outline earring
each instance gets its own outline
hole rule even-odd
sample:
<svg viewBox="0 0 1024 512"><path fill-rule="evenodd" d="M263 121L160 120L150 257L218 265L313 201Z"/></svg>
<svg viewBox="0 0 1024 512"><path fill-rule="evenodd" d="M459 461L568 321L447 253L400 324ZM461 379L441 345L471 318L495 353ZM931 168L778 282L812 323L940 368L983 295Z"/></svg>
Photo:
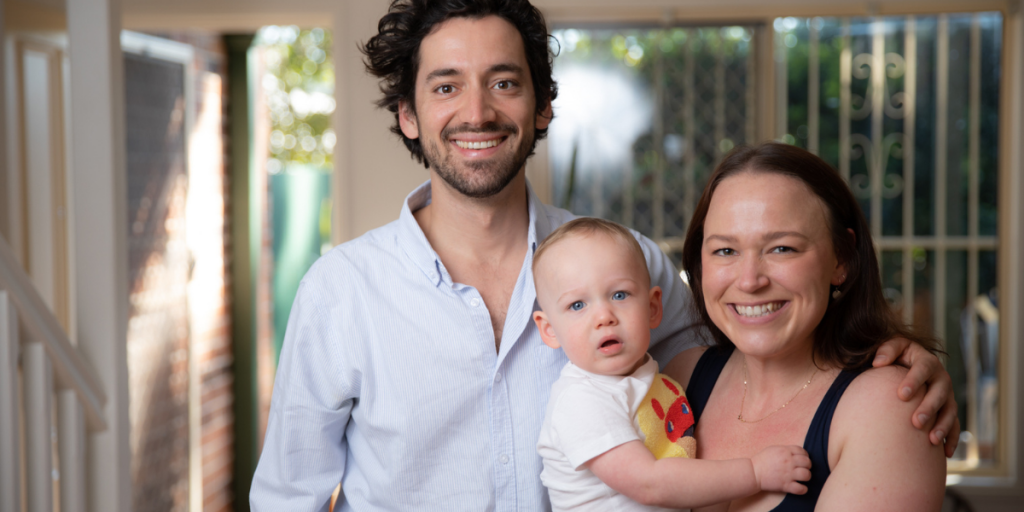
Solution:
<svg viewBox="0 0 1024 512"><path fill-rule="evenodd" d="M842 293L840 289L837 287L833 290L831 295L833 299L837 299L841 297Z"/></svg>

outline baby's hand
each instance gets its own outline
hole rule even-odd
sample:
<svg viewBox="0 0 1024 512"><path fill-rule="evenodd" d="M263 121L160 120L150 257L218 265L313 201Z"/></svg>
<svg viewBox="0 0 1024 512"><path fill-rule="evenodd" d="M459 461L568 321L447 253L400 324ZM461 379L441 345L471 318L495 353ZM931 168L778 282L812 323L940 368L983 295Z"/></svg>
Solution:
<svg viewBox="0 0 1024 512"><path fill-rule="evenodd" d="M808 481L811 476L810 470L811 462L807 453L801 446L769 446L751 458L756 479L761 490L772 492L784 492L794 494L803 494L807 492L807 487L797 481Z"/></svg>

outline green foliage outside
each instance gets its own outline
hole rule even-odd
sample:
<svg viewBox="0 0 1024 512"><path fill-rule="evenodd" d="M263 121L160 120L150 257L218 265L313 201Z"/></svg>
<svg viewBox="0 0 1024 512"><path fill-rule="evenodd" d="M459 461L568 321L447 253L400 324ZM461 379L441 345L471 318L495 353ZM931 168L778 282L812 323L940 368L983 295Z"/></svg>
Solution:
<svg viewBox="0 0 1024 512"><path fill-rule="evenodd" d="M270 121L269 153L266 157L266 170L270 175L268 179L272 250L272 265L273 339L276 356L280 353L291 308L301 279L316 260L332 247L330 237L332 156L337 142L336 134L330 127L335 106L334 93L334 67L330 58L331 34L322 28L303 29L293 26L267 26L258 31L254 46L262 66L261 75L257 77Z"/></svg>
<svg viewBox="0 0 1024 512"><path fill-rule="evenodd" d="M293 26L267 26L258 31L255 45L261 48L265 73L259 78L270 112L271 127L270 144L271 157L266 168L272 175L299 164L329 170L337 138L330 126L330 118L335 108L334 93L334 67L330 57L331 33L321 28L303 29Z"/></svg>

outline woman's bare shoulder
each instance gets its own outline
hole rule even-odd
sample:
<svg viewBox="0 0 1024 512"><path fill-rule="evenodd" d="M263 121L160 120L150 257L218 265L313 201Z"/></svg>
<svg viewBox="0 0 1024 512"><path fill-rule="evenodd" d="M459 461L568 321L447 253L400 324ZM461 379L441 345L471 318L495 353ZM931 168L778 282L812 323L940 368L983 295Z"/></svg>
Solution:
<svg viewBox="0 0 1024 512"><path fill-rule="evenodd" d="M923 398L923 390L906 402L897 397L897 389L907 369L894 366L865 370L852 381L837 406L830 429L829 448L829 462L832 472L819 500L819 508L824 505L830 510L850 511L857 510L936 510L941 504L945 473L945 462L941 447L930 445L926 431L915 429L910 418Z"/></svg>
<svg viewBox="0 0 1024 512"><path fill-rule="evenodd" d="M909 423L910 414L917 406L923 398L923 390L910 400L906 401L901 400L897 394L898 387L907 372L906 368L894 365L875 368L869 368L858 375L849 385L840 402L837 413L847 408L852 408L858 411L857 416L862 417L866 414L875 413L885 415L896 409L907 410L907 419Z"/></svg>
<svg viewBox="0 0 1024 512"><path fill-rule="evenodd" d="M840 400L833 417L832 434L842 437L850 433L860 439L874 435L888 435L911 436L921 432L914 428L911 422L911 416L924 397L923 389L908 401L901 400L897 393L899 385L908 371L904 368L892 365L878 368L870 368L862 372L852 381Z"/></svg>
<svg viewBox="0 0 1024 512"><path fill-rule="evenodd" d="M928 440L927 431L915 428L912 423L912 416L924 397L924 389L919 390L911 399L905 401L899 398L897 390L908 370L897 365L866 369L852 381L840 400L833 416L830 433L829 452L830 466L848 456L846 451L851 448L858 451L870 446L900 445L903 452L926 452L934 448ZM889 454L895 457L899 453Z"/></svg>

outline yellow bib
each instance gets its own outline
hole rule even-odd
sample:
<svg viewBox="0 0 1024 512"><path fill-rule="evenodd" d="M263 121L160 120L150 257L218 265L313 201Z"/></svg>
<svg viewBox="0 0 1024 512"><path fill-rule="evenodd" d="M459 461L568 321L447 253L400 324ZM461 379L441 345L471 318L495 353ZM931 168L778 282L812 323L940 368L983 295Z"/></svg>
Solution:
<svg viewBox="0 0 1024 512"><path fill-rule="evenodd" d="M668 376L660 373L655 376L651 387L645 396L637 412L637 418L641 430L645 435L645 444L657 459L669 457L677 457L696 458L696 442L694 436L695 423L691 408L680 385Z"/></svg>

